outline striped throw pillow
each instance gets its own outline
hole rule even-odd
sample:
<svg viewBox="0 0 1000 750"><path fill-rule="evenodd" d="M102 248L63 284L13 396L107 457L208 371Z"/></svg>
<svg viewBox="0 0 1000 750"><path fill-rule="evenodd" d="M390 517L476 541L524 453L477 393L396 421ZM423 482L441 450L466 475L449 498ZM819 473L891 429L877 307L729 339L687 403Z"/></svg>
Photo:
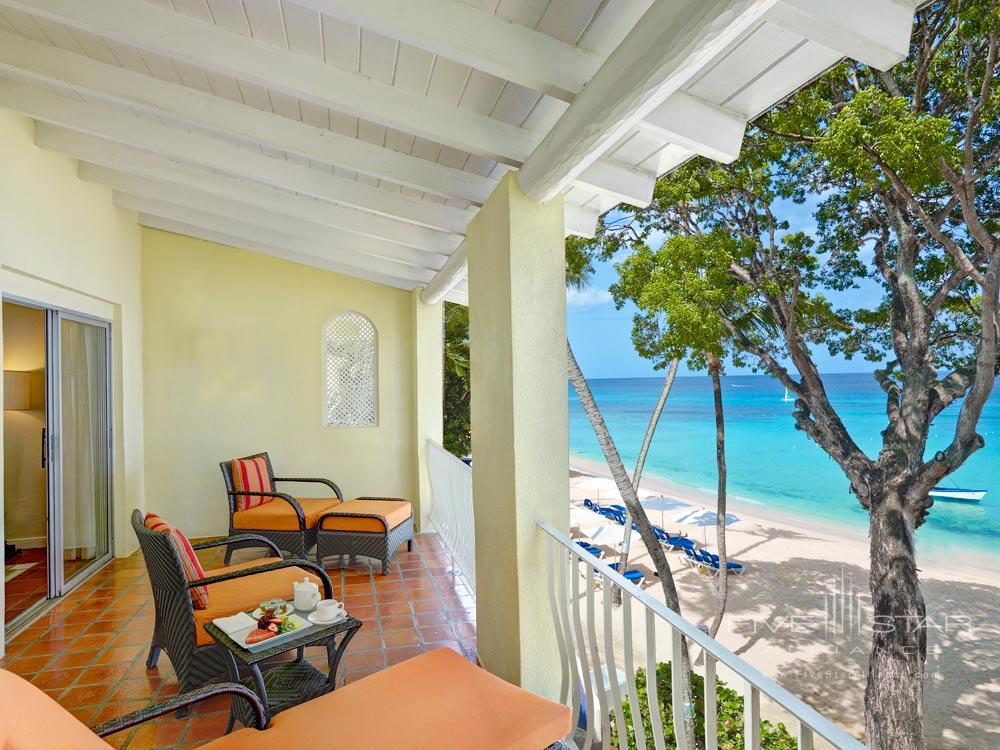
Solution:
<svg viewBox="0 0 1000 750"><path fill-rule="evenodd" d="M242 491L259 492L276 492L269 474L266 459L262 457L242 459L234 459L231 463L234 489L238 492ZM263 505L275 498L256 495L236 495L236 511L242 511Z"/></svg>
<svg viewBox="0 0 1000 750"><path fill-rule="evenodd" d="M167 534L173 546L180 561L186 577L190 581L205 578L205 572L198 559L192 546L184 534L155 514L147 513L144 520L145 527L151 530ZM208 586L197 586L190 589L194 609L208 609Z"/></svg>

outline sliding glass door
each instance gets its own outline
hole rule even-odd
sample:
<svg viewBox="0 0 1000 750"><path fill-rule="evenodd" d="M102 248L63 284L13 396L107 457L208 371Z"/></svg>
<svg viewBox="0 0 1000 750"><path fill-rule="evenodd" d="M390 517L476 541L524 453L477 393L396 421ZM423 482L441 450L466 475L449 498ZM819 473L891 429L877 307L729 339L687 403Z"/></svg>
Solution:
<svg viewBox="0 0 1000 750"><path fill-rule="evenodd" d="M107 323L56 310L48 310L49 370L50 415L48 434L49 489L50 585L52 597L61 595L112 556L110 414L110 327Z"/></svg>

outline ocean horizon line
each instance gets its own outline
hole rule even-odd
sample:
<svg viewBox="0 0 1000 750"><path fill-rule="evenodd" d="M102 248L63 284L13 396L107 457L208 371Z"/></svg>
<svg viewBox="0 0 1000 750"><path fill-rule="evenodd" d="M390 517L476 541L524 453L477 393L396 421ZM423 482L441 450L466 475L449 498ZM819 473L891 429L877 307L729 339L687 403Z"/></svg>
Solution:
<svg viewBox="0 0 1000 750"><path fill-rule="evenodd" d="M664 374L655 374L651 375L631 375L596 377L588 377L587 381L592 383L604 381L627 380L653 380L662 381L665 376ZM733 373L722 375L723 380L734 378L766 378L778 382L770 373ZM872 370L821 372L820 377L848 375L872 375L876 369ZM708 378L707 372L694 374L690 373L682 374L678 373L677 379Z"/></svg>

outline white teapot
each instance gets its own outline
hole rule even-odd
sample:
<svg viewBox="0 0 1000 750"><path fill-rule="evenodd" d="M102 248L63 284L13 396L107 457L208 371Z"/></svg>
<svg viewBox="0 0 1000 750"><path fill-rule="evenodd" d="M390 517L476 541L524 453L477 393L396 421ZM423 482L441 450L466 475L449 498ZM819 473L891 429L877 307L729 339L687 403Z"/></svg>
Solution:
<svg viewBox="0 0 1000 750"><path fill-rule="evenodd" d="M297 581L293 583L293 592L294 606L296 610L307 612L312 611L321 598L318 584L310 580L307 576L300 582Z"/></svg>

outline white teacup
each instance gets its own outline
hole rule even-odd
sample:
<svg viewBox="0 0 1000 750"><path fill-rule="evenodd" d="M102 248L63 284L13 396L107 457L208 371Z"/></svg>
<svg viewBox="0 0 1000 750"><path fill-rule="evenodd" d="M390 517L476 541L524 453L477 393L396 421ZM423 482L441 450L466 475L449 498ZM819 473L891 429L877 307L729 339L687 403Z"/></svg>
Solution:
<svg viewBox="0 0 1000 750"><path fill-rule="evenodd" d="M344 603L333 599L323 599L316 604L315 613L318 620L325 621L331 621L340 617L345 608Z"/></svg>

